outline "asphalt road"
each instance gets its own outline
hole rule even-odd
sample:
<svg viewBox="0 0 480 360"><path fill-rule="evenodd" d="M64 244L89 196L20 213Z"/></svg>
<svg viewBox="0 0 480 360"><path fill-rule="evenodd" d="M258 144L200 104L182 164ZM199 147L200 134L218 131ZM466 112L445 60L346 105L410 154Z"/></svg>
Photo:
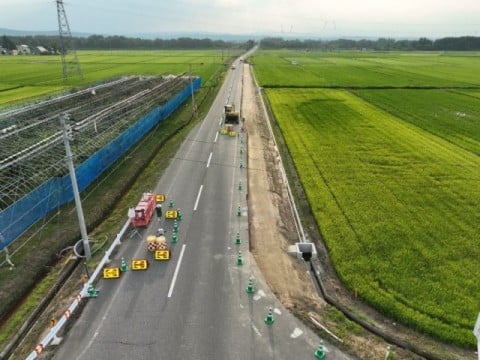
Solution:
<svg viewBox="0 0 480 360"><path fill-rule="evenodd" d="M170 245L172 253L170 261L154 261L151 253L146 250L145 237L159 227L165 228L169 245L172 233L172 220L155 218L146 230L131 233L121 244L113 262L118 265L122 256L129 262L133 259L149 259L149 270L124 272L119 279L103 279L98 282L99 296L88 301L80 317L65 336L55 355L54 359L200 359L315 359L314 353L321 340L284 309L269 290L248 252L248 210L246 206L246 140L244 135L233 137L219 135L224 103L234 102L237 110L241 105L242 65L231 71L209 113L192 131L189 136L179 147L177 154L159 181L156 191L164 194L175 203L174 208L180 208L185 217L179 223L178 242ZM329 359L350 359L326 343ZM246 289L250 277L254 278L255 294L247 294ZM275 322L269 326L264 320L270 307ZM244 261L243 265L237 265L239 250ZM237 231L240 235L241 245L235 244ZM164 205L164 211L168 206L168 200Z"/></svg>

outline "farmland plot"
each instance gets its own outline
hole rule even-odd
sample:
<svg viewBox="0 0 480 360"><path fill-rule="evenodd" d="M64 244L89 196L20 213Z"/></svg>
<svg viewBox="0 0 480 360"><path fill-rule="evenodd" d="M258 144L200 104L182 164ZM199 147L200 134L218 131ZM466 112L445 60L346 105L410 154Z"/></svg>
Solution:
<svg viewBox="0 0 480 360"><path fill-rule="evenodd" d="M342 52L264 51L255 56L253 60L259 82L266 87L368 87L468 87L480 85L480 73L478 69L477 60L471 56L446 56L436 53L419 55L415 53L387 53L383 54L364 52Z"/></svg>
<svg viewBox="0 0 480 360"><path fill-rule="evenodd" d="M479 113L479 102L465 101L463 94L438 93L433 95L432 104L423 109L421 98L402 106L402 99L409 93L387 94L376 99L377 93L362 91L357 95L345 90L323 89L266 89L267 93L322 234L325 240L338 273L348 288L386 314L428 334L459 344L472 346L476 343L471 331L478 311L480 287L476 274L480 274L480 249L478 245L480 217L478 210L480 200ZM456 134L455 121L448 114L457 112L461 106L473 117L458 123L460 130ZM426 116L436 104L444 106L438 123Z"/></svg>
<svg viewBox="0 0 480 360"><path fill-rule="evenodd" d="M84 77L83 80L73 76L67 82L63 82L60 56L0 56L0 90L1 94L0 107L8 106L45 95L51 95L68 91L74 86L81 86L117 77L128 75L145 75L157 76L165 74L172 74L177 75L188 72L191 67L193 75L203 77L202 86L209 86L211 80L222 67L222 61L226 61L227 57L223 58L221 51L209 50L186 50L182 51L77 51Z"/></svg>

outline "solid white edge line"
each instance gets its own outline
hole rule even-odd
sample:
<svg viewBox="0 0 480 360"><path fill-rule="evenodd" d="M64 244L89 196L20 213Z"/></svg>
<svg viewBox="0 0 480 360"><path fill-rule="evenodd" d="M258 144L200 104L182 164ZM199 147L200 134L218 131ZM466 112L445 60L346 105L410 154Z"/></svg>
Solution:
<svg viewBox="0 0 480 360"><path fill-rule="evenodd" d="M206 167L209 168L213 153L214 152L211 152L208 159Z"/></svg>
<svg viewBox="0 0 480 360"><path fill-rule="evenodd" d="M167 297L169 298L172 296L173 290L175 285L179 270L182 260L186 246L186 244L184 244L183 243L182 248L177 265L174 273L172 281Z"/></svg>
<svg viewBox="0 0 480 360"><path fill-rule="evenodd" d="M199 189L199 190L196 201L194 206L193 211L196 211L197 209L199 200L203 189L203 185L201 185Z"/></svg>

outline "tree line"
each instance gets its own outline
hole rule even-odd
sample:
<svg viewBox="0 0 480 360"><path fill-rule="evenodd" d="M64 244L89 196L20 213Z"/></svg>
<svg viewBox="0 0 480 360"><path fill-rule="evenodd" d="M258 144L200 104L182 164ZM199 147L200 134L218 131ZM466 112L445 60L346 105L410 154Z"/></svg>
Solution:
<svg viewBox="0 0 480 360"><path fill-rule="evenodd" d="M296 39L292 40L288 40L278 37L263 38L260 42L260 46L265 49L301 49L324 50L368 50L387 51L394 50L411 51L415 50L426 51L476 51L480 50L480 37L466 36L461 37L449 37L433 40L423 37L416 40L399 40L388 38L380 38L375 40L365 39L356 40L348 39L326 40L302 40Z"/></svg>
<svg viewBox="0 0 480 360"><path fill-rule="evenodd" d="M83 50L98 49L106 50L110 49L114 50L131 49L139 50L176 49L214 49L243 48L247 49L253 47L254 41L250 40L245 42L236 42L220 40L214 40L206 38L202 39L196 39L188 37L183 37L172 39L152 39L131 38L123 36L112 36L93 35L86 37L74 37L72 38L75 49ZM3 35L0 42L0 46L8 50L12 50L16 49L16 45L24 44L33 47L41 46L56 51L60 51L61 45L58 36L47 36L43 35L33 36L7 36Z"/></svg>
<svg viewBox="0 0 480 360"><path fill-rule="evenodd" d="M379 38L375 40L367 39L354 40L350 39L322 40L308 39L303 40L295 39L284 39L280 37L270 37L260 40L261 47L265 49L301 49L324 50L374 50L383 51L398 50L407 51L411 50L432 51L480 51L480 37L464 36L462 37L447 37L433 40L423 37L416 40L400 40L389 38ZM96 49L109 50L124 49L147 50L176 49L216 49L239 48L250 49L255 43L254 39L244 42L239 42L219 40L213 40L208 38L198 39L187 37L183 37L172 39L149 39L133 38L122 36L112 36L93 35L86 37L72 37L73 43L76 49ZM25 44L31 47L41 46L56 51L60 51L60 44L58 36L47 36L43 35L33 36L12 36L8 37L4 35L1 39L0 44L4 49L13 50L20 44Z"/></svg>

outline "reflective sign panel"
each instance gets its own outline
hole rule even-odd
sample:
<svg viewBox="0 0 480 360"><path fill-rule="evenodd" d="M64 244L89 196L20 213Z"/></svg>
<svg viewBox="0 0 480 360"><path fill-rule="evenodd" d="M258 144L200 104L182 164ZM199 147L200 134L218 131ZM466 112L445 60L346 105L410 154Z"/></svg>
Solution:
<svg viewBox="0 0 480 360"><path fill-rule="evenodd" d="M103 271L103 278L107 279L114 278L119 278L120 276L120 269L117 267L113 268L104 268Z"/></svg>
<svg viewBox="0 0 480 360"><path fill-rule="evenodd" d="M155 253L155 260L169 260L170 258L170 251L168 250L156 250Z"/></svg>
<svg viewBox="0 0 480 360"><path fill-rule="evenodd" d="M168 219L176 219L178 215L178 214L177 210L167 210L165 213L165 218Z"/></svg>
<svg viewBox="0 0 480 360"><path fill-rule="evenodd" d="M148 267L148 261L145 259L135 259L131 260L131 269L134 270L146 270Z"/></svg>

